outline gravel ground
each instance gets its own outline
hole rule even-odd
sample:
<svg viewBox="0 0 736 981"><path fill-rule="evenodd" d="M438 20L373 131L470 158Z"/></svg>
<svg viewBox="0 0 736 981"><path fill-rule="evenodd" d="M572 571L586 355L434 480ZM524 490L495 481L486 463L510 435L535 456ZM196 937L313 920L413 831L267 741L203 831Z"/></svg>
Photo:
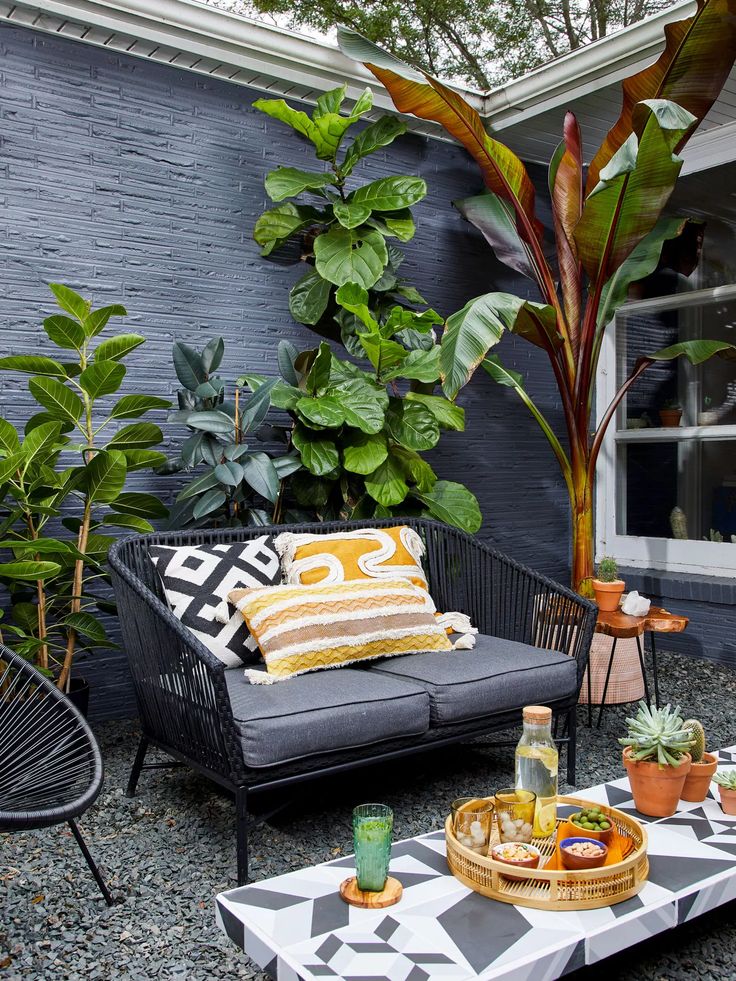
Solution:
<svg viewBox="0 0 736 981"><path fill-rule="evenodd" d="M232 802L204 779L185 769L147 771L142 775L137 798L128 800L122 792L139 734L134 723L104 723L96 729L108 770L103 794L80 824L118 903L112 910L105 906L69 833L62 828L0 837L0 976L2 980L76 981L80 979L179 979L183 981L229 978L264 980L265 976L221 935L214 923L213 896L234 884L234 814ZM452 798L464 791L490 791L510 781L513 768L513 750L488 748L481 741L386 767L360 771L351 779L324 780L298 787L289 795L261 797L255 801L262 814L251 835L251 874L254 881L350 852L352 805L364 799L384 799L394 806L396 837L402 838L440 828ZM736 980L736 903L606 962L606 977L637 981L699 978L703 981ZM732 724L736 677L733 670L662 653L662 693L705 724L711 747L736 744L736 731ZM616 738L631 707L608 708L600 732L580 726L578 784L581 788L622 775ZM580 971L575 979L592 978L592 971ZM283 808L274 818L266 816L281 804Z"/></svg>

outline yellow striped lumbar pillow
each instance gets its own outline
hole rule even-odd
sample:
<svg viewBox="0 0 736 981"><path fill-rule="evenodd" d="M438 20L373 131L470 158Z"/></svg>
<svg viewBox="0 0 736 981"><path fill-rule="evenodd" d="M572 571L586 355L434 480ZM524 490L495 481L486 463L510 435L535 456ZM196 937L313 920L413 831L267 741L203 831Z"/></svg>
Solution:
<svg viewBox="0 0 736 981"><path fill-rule="evenodd" d="M229 600L242 614L264 657L268 673L246 670L246 676L254 683L266 683L325 668L339 667L370 659L430 651L452 650L452 646L445 632L435 619L435 607L428 593L406 579L390 580L354 580L331 585L282 585L235 590L229 593Z"/></svg>

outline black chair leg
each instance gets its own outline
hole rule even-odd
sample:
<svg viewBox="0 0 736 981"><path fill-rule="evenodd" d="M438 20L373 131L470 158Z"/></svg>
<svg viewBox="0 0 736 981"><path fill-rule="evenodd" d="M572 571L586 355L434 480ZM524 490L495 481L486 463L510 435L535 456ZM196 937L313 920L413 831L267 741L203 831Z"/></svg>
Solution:
<svg viewBox="0 0 736 981"><path fill-rule="evenodd" d="M135 795L137 784L144 762L149 743L147 737L142 736L140 740L127 786L126 795L131 798Z"/></svg>
<svg viewBox="0 0 736 981"><path fill-rule="evenodd" d="M618 638L614 637L613 640L603 691L598 715L597 728L600 728L604 709L607 695L608 687L612 670Z"/></svg>
<svg viewBox="0 0 736 981"><path fill-rule="evenodd" d="M567 714L566 727L568 740L567 745L567 783L574 787L576 782L576 750L577 720L576 707L572 707Z"/></svg>
<svg viewBox="0 0 736 981"><path fill-rule="evenodd" d="M246 884L248 879L248 852L247 829L248 818L247 803L247 793L246 788L238 787L235 792L236 820L237 864L237 885L242 886Z"/></svg>
<svg viewBox="0 0 736 981"><path fill-rule="evenodd" d="M69 826L86 861L108 906L114 905L112 897L99 871L74 820L68 820Z"/></svg>

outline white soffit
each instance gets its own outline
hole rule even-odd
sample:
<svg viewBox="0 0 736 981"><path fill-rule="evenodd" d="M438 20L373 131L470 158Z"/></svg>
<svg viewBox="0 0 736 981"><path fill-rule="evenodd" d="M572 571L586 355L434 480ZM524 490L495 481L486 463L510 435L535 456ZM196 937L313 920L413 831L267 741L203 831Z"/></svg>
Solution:
<svg viewBox="0 0 736 981"><path fill-rule="evenodd" d="M327 43L228 13L192 0L17 0L0 0L0 22L24 26L291 98L312 102L323 92L346 81L352 99L368 84L374 89L377 110L395 111L389 97L370 73ZM462 91L508 144L526 160L547 163L561 137L564 110L573 109L580 120L588 160L617 117L620 106L620 81L655 60L664 45L663 27L667 22L689 16L696 8L695 0L686 0L635 25L553 61L524 76L485 93ZM685 150L685 174L736 159L736 72L732 72L721 96ZM407 117L411 130L442 138L443 131L433 124Z"/></svg>

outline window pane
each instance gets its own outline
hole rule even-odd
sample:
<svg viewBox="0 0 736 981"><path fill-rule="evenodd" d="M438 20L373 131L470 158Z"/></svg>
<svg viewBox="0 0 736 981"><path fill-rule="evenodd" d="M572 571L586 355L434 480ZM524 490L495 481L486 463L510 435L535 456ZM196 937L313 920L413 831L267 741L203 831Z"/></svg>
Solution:
<svg viewBox="0 0 736 981"><path fill-rule="evenodd" d="M617 470L619 477L619 504L617 511L617 534L664 538L705 539L728 542L736 535L736 441L715 439L681 439L652 442L637 441L619 443L617 450Z"/></svg>

